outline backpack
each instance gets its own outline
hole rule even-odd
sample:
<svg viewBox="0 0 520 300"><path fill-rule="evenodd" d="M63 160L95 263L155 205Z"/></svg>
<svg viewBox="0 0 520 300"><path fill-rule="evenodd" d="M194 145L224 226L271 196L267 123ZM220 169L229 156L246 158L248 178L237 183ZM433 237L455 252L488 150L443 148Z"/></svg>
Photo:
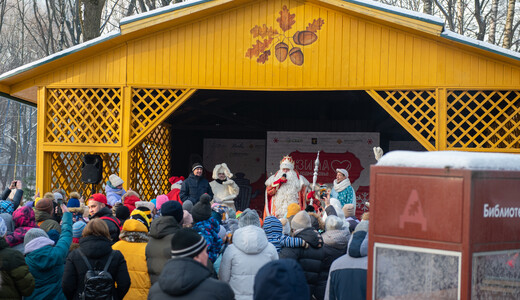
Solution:
<svg viewBox="0 0 520 300"><path fill-rule="evenodd" d="M122 226L120 221L118 220L120 219L110 217L108 216L103 216L99 218L104 220L108 220L112 221L118 228L120 232L122 230Z"/></svg>
<svg viewBox="0 0 520 300"><path fill-rule="evenodd" d="M88 269L85 275L84 280L84 287L83 291L79 295L79 299L84 300L107 300L112 299L112 289L114 285L114 281L111 275L108 271L108 269L114 255L114 251L112 251L102 271L94 270L86 257L80 249L78 249L79 253L83 259Z"/></svg>

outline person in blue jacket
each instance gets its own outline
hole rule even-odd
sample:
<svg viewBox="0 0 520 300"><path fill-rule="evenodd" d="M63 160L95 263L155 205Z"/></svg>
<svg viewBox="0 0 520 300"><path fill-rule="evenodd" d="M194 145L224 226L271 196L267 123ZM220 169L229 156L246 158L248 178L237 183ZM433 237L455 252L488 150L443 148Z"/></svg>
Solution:
<svg viewBox="0 0 520 300"><path fill-rule="evenodd" d="M206 193L213 199L213 193L211 188L207 179L203 177L203 167L201 163L195 163L192 167L192 172L186 180L182 183L180 192L179 196L180 196L182 202L191 201L194 206L197 203L202 195Z"/></svg>
<svg viewBox="0 0 520 300"><path fill-rule="evenodd" d="M72 213L69 212L66 205L62 204L61 208L64 213L62 220L62 224L61 233L58 242L55 244L41 228L32 228L25 234L24 241L25 261L29 267L29 271L35 277L35 289L31 296L23 298L28 300L33 299L43 300L44 299L67 299L62 291L62 279L64 271L65 262L72 240Z"/></svg>

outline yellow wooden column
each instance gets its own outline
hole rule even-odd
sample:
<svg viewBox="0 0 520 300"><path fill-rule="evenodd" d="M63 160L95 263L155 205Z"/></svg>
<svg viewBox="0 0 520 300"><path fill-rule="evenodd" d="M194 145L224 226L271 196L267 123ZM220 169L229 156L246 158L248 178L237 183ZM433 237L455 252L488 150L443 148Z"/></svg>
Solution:
<svg viewBox="0 0 520 300"><path fill-rule="evenodd" d="M121 144L121 148L119 152L119 175L123 180L125 182L124 186L127 190L129 188L130 180L130 149L131 151L130 144L131 122L132 114L131 116L132 96L132 88L127 86L123 87L122 100L122 109Z"/></svg>
<svg viewBox="0 0 520 300"><path fill-rule="evenodd" d="M437 150L446 150L447 146L447 94L445 88L439 88L436 90L437 98L437 116L438 120L437 125L437 144L436 146Z"/></svg>
<svg viewBox="0 0 520 300"><path fill-rule="evenodd" d="M44 193L50 191L51 157L51 153L46 153L44 147L46 124L47 103L46 98L46 87L39 87L37 94L37 133L36 165L36 191L39 192L42 197Z"/></svg>

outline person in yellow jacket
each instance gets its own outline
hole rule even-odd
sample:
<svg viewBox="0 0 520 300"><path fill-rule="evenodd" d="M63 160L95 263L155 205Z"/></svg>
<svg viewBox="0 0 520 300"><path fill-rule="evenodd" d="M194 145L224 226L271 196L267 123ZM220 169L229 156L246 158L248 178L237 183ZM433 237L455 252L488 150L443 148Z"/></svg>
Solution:
<svg viewBox="0 0 520 300"><path fill-rule="evenodd" d="M120 234L120 240L113 245L112 248L121 252L126 260L131 280L131 285L127 294L125 295L124 300L139 299L146 299L151 285L146 262L145 249L149 239L147 226L139 218L131 218L125 221Z"/></svg>

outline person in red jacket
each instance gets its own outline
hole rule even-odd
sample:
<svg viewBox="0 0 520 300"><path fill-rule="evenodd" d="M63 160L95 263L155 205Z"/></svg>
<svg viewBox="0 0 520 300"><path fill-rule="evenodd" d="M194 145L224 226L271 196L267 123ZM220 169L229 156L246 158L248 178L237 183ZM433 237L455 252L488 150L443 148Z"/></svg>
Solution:
<svg viewBox="0 0 520 300"><path fill-rule="evenodd" d="M171 184L171 190L167 195L169 200L171 200L178 201L182 206L183 202L181 200L179 195L182 182L186 179L182 176L178 177L174 176L169 179L169 181Z"/></svg>

